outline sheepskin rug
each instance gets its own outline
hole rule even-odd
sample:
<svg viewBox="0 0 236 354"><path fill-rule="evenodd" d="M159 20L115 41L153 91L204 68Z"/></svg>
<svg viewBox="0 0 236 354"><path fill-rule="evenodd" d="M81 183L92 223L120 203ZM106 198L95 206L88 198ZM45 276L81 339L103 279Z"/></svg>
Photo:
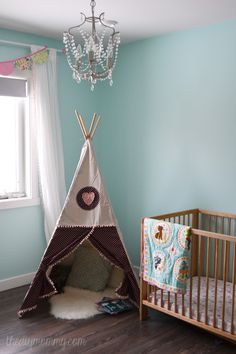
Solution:
<svg viewBox="0 0 236 354"><path fill-rule="evenodd" d="M86 319L102 313L97 310L96 302L100 300L105 296L114 298L116 297L114 289L108 288L101 292L94 292L87 290L66 286L63 293L52 296L49 300L51 306L50 313L57 318L66 319Z"/></svg>

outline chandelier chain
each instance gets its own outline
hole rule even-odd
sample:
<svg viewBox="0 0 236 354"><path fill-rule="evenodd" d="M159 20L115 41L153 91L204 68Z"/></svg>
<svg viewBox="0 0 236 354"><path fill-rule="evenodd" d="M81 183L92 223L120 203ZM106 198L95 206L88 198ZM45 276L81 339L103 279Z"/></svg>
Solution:
<svg viewBox="0 0 236 354"><path fill-rule="evenodd" d="M93 9L96 5L96 4L95 0L91 0L90 5Z"/></svg>

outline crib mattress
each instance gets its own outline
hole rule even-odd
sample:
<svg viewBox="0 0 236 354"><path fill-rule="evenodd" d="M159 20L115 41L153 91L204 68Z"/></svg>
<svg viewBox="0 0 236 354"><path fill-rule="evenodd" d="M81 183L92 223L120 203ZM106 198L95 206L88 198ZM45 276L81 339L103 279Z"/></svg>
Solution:
<svg viewBox="0 0 236 354"><path fill-rule="evenodd" d="M232 331L231 330L231 315L232 293L232 283L226 282L225 299L225 311L224 330L228 332ZM222 280L218 280L217 285L217 298L216 321L216 327L222 330L222 315L223 293L223 286L224 282ZM207 324L213 326L214 303L215 289L215 282L213 278L209 278L208 301L208 313ZM200 317L200 321L205 323L205 310L206 288L206 278L201 276L200 299L200 304L199 309ZM198 277L192 277L192 318L197 320L197 309L198 287ZM186 293L184 297L184 308L185 316L189 318L189 292L190 288L188 279L187 289ZM178 295L177 298L177 312L182 314L182 296ZM170 292L170 307L171 311L175 312L174 294ZM168 309L167 292L163 290L163 307ZM160 307L161 303L160 289L156 290L156 302ZM236 307L235 305L234 314L234 334L236 334ZM150 297L150 301L154 304L154 292L151 292ZM236 306L236 300L235 303Z"/></svg>

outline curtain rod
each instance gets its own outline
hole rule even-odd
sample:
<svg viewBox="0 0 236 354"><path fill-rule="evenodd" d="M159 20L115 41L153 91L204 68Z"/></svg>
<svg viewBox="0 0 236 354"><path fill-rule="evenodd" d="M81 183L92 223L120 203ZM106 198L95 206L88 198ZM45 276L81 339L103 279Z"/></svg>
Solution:
<svg viewBox="0 0 236 354"><path fill-rule="evenodd" d="M30 44L18 42L11 41L5 40L0 39L0 45L1 43L3 44L12 45L14 46L29 47L32 45L36 45L34 44ZM47 48L50 49L54 49L59 53L63 53L63 49L51 48Z"/></svg>

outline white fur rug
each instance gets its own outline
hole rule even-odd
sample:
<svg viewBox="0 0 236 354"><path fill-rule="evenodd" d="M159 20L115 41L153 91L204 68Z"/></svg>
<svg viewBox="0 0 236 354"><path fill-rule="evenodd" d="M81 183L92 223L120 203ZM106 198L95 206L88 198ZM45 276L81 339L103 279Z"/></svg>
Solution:
<svg viewBox="0 0 236 354"><path fill-rule="evenodd" d="M57 318L66 319L85 319L102 313L97 310L96 302L100 300L105 296L114 298L116 297L114 289L108 288L101 292L94 292L87 290L75 288L68 286L64 288L64 293L59 294L52 296L49 300L51 306L50 313Z"/></svg>

